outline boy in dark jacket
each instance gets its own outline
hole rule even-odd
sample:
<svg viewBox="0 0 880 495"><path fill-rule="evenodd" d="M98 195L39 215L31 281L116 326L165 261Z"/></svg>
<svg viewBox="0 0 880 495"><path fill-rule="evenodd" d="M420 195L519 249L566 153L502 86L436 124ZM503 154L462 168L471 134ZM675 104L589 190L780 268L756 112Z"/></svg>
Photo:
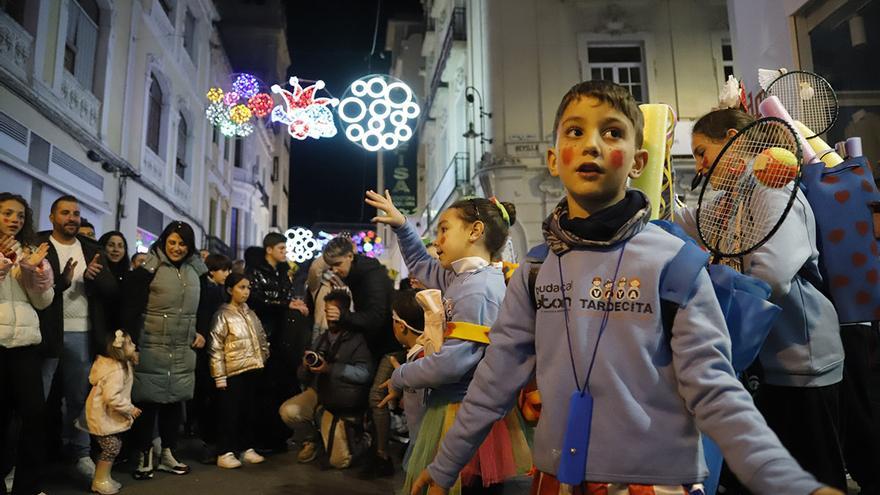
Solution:
<svg viewBox="0 0 880 495"><path fill-rule="evenodd" d="M373 359L363 335L350 331L337 322L331 322L327 331L318 340L311 351L307 352L299 369L300 382L309 386L305 391L286 401L279 410L282 420L293 430L306 429L304 443L297 460L304 463L314 460L318 452L311 423L317 418L321 418L321 432L326 435L330 421L336 422L333 416L361 415L366 409L373 368ZM335 467L342 468L349 466L351 457L344 439L344 427L340 424L336 428L329 463ZM350 306L351 298L345 290L334 290L325 297L325 305L344 314ZM318 406L329 414L315 414Z"/></svg>
<svg viewBox="0 0 880 495"><path fill-rule="evenodd" d="M197 313L196 330L206 341L206 345L197 351L196 377L194 398L187 403L187 418L186 431L192 435L196 423L199 436L206 445L201 461L206 464L213 464L217 461L212 446L215 442L217 433L216 420L216 388L210 373L210 360L208 353L210 346L212 320L216 312L227 301L227 294L224 285L226 279L231 272L233 262L227 257L220 254L209 254L204 259L209 272L201 277L201 293Z"/></svg>

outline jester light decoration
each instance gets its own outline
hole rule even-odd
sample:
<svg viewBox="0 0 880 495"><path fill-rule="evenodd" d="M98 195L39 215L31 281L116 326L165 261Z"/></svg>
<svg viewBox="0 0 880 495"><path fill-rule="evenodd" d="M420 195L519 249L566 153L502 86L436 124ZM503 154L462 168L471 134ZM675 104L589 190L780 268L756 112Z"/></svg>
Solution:
<svg viewBox="0 0 880 495"><path fill-rule="evenodd" d="M266 117L273 103L270 94L260 92L260 82L251 74L240 74L235 78L230 90L225 92L219 87L211 87L206 95L210 103L207 107L205 113L207 119L213 125L219 127L221 133L228 137L238 136L243 137L250 135L255 128L252 122L253 117L260 118Z"/></svg>
<svg viewBox="0 0 880 495"><path fill-rule="evenodd" d="M352 82L337 110L341 122L346 136L351 141L369 151L393 150L402 142L408 141L413 135L412 120L418 117L420 109L412 90L403 82L396 78L386 75L370 75Z"/></svg>
<svg viewBox="0 0 880 495"><path fill-rule="evenodd" d="M272 92L282 96L285 104L276 106L271 113L271 121L287 124L290 136L299 140L310 138L318 139L323 137L327 138L335 136L337 132L332 113L329 107L335 107L340 101L335 98L315 98L315 91L325 88L325 84L322 80L315 81L313 85L303 88L300 84L297 77L291 77L288 82L294 91L288 91L277 84L271 87Z"/></svg>

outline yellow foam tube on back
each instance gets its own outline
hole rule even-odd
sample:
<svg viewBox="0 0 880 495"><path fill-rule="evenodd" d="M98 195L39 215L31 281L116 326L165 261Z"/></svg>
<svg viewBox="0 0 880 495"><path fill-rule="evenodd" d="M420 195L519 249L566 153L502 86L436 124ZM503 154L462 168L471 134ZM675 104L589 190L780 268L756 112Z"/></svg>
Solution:
<svg viewBox="0 0 880 495"><path fill-rule="evenodd" d="M675 113L669 105L663 104L641 104L640 108L644 117L644 142L642 148L648 151L648 161L640 177L631 180L631 187L639 189L645 193L651 203L651 219L660 219L671 220L673 212L672 206L674 195L671 156L671 149L676 121Z"/></svg>
<svg viewBox="0 0 880 495"><path fill-rule="evenodd" d="M826 143L820 137L816 136L806 140L816 155L825 164L826 168L831 168L843 162L842 157L837 153ZM794 123L800 133L804 136L811 136L816 133L799 121L795 120Z"/></svg>

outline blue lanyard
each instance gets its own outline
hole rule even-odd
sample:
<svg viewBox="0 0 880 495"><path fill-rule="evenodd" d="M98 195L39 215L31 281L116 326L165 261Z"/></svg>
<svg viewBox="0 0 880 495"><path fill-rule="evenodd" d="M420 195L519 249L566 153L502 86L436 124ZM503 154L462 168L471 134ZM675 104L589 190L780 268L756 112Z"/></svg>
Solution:
<svg viewBox="0 0 880 495"><path fill-rule="evenodd" d="M568 308L564 282L560 255L557 257L565 323L567 340L571 366L578 392L583 396L585 392L589 392L590 379L601 338L604 333L609 319L611 306L610 302L614 297L613 285L611 294L607 302L591 358L584 384L581 386L578 376L573 353L569 319ZM627 241L624 241L620 248L620 253L615 270L612 283L616 284Z"/></svg>

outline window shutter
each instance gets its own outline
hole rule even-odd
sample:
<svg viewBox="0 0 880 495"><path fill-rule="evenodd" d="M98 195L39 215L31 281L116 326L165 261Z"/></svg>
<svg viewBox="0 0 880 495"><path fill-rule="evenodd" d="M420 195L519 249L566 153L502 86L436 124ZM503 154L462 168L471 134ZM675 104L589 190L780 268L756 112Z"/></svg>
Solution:
<svg viewBox="0 0 880 495"><path fill-rule="evenodd" d="M98 30L97 26L77 7L75 8L79 12L76 41L77 52L74 75L83 87L93 93L93 80L96 54Z"/></svg>

